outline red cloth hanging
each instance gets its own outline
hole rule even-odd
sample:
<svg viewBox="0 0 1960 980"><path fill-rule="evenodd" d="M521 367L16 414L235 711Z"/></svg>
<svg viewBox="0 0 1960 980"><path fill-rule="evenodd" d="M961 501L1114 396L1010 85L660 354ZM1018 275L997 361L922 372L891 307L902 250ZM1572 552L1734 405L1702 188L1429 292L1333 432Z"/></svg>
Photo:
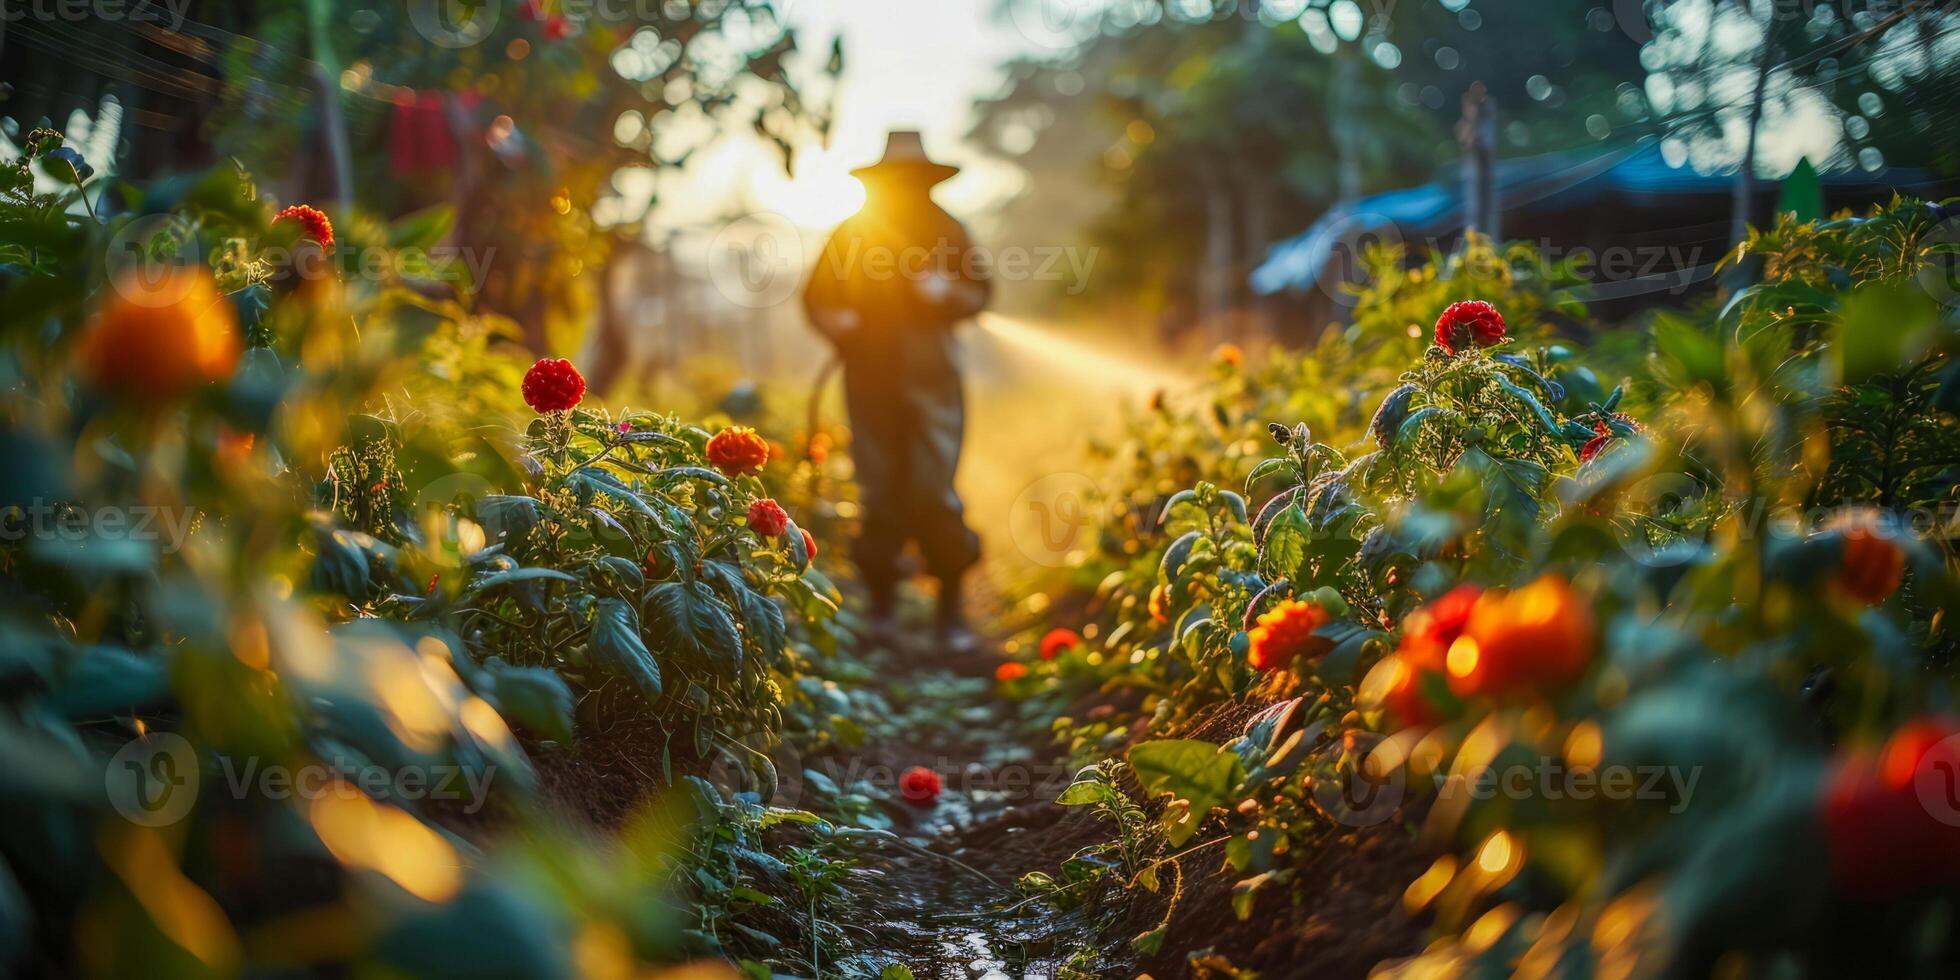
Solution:
<svg viewBox="0 0 1960 980"><path fill-rule="evenodd" d="M441 93L431 92L417 93L404 89L396 98L391 122L390 145L391 172L396 176L403 177L432 170L447 170L455 165L458 145L445 108L445 96Z"/></svg>

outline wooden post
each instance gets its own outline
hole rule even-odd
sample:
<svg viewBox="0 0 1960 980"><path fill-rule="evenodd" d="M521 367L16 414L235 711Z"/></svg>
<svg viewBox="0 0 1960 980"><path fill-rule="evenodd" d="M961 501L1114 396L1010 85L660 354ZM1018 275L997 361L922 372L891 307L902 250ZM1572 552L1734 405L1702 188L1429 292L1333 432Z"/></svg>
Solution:
<svg viewBox="0 0 1960 980"><path fill-rule="evenodd" d="M1495 185L1496 107L1481 81L1471 84L1462 97L1462 118L1457 127L1457 135L1462 151L1463 204L1465 232L1475 231L1494 240L1500 236L1500 214Z"/></svg>
<svg viewBox="0 0 1960 980"><path fill-rule="evenodd" d="M340 67L328 37L335 12L328 0L309 0L307 7L314 75L321 101L321 123L333 169L335 202L350 205L353 201L351 153L340 101Z"/></svg>

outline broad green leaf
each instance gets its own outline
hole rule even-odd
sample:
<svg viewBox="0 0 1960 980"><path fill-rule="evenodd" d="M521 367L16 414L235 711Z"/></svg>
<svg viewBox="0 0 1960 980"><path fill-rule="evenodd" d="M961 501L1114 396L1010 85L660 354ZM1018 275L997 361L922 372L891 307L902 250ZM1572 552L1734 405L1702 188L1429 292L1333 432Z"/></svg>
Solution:
<svg viewBox="0 0 1960 980"><path fill-rule="evenodd" d="M1261 572L1272 578L1296 578L1309 553L1313 540L1313 531L1305 513L1295 501L1287 506L1268 524L1261 552Z"/></svg>
<svg viewBox="0 0 1960 980"><path fill-rule="evenodd" d="M389 230L389 246L398 249L428 249L440 243L449 233L454 224L455 216L454 208L446 203L417 211L396 220Z"/></svg>
<svg viewBox="0 0 1960 980"><path fill-rule="evenodd" d="M485 690L480 691L501 714L548 738L561 742L570 742L573 736L573 694L563 678L548 668L511 665L492 655L482 665Z"/></svg>
<svg viewBox="0 0 1960 980"><path fill-rule="evenodd" d="M664 646L692 653L707 662L738 670L741 663L741 644L736 624L728 610L704 583L672 581L654 584L649 590L644 603L652 635Z"/></svg>
<svg viewBox="0 0 1960 980"><path fill-rule="evenodd" d="M542 567L529 567L512 569L493 573L479 578L471 585L472 591L483 591L512 583L543 580L556 580L576 583L578 580L576 576L554 569Z"/></svg>
<svg viewBox="0 0 1960 980"><path fill-rule="evenodd" d="M1183 568L1200 536L1200 532L1194 530L1185 533L1171 543L1166 549L1160 565L1160 575L1165 582L1175 584Z"/></svg>
<svg viewBox="0 0 1960 980"><path fill-rule="evenodd" d="M1547 470L1533 461L1518 459L1499 460L1476 446L1470 446L1459 459L1456 467L1481 486L1484 494L1483 534L1500 552L1519 558L1528 557L1541 509L1538 493L1548 478Z"/></svg>
<svg viewBox="0 0 1960 980"><path fill-rule="evenodd" d="M639 617L631 604L616 598L606 597L597 600L588 648L598 660L629 679L649 698L657 698L662 692L661 670L642 638Z"/></svg>
<svg viewBox="0 0 1960 980"><path fill-rule="evenodd" d="M1937 304L1929 294L1915 287L1891 286L1869 286L1851 294L1843 303L1840 323L1832 344L1841 383L1853 384L1879 374L1894 374L1921 358L1940 338L1943 331L1950 334L1953 328L1942 323Z"/></svg>
<svg viewBox="0 0 1960 980"><path fill-rule="evenodd" d="M534 497L509 495L490 495L478 499L473 509L473 519L483 527L490 543L502 542L513 547L522 541L526 536L542 519L542 505Z"/></svg>
<svg viewBox="0 0 1960 980"><path fill-rule="evenodd" d="M1244 777L1244 768L1237 755L1224 751L1212 743L1189 739L1147 741L1133 746L1128 753L1128 759L1135 775L1146 790L1189 801L1190 815L1173 833L1173 837L1189 838L1209 810L1224 803Z"/></svg>

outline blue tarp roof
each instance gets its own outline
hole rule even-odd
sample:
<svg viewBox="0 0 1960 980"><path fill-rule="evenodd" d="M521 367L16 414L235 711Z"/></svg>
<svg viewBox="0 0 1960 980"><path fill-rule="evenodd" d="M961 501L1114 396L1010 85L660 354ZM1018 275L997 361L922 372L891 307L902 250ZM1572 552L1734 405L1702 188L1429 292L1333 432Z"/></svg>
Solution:
<svg viewBox="0 0 1960 980"><path fill-rule="evenodd" d="M1426 185L1369 196L1330 209L1307 230L1272 246L1265 261L1250 276L1251 286L1261 295L1312 287L1338 246L1373 239L1427 239L1455 234L1463 225L1462 188L1459 181L1438 181ZM1496 180L1500 209L1511 213L1542 202L1564 208L1582 206L1600 197L1727 193L1733 182L1733 174L1701 174L1689 167L1669 165L1656 142L1601 155L1555 153L1498 162ZM1825 184L1865 184L1875 179L1869 173L1839 172L1821 175ZM1887 174L1888 180L1903 185L1924 179L1925 175L1896 170Z"/></svg>

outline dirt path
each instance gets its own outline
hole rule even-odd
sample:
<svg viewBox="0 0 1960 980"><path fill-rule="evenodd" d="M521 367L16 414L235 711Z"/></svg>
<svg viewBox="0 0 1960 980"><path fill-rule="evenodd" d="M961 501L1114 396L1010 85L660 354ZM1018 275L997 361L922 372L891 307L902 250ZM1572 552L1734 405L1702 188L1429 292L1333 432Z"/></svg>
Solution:
<svg viewBox="0 0 1960 980"><path fill-rule="evenodd" d="M1013 703L996 700L991 679L962 676L938 664L878 654L878 686L902 721L900 735L870 744L848 762L873 780L919 765L940 774L945 788L931 807L896 807L892 834L864 836L851 891L863 907L853 912L864 932L860 945L870 954L907 964L917 977L953 980L1052 979L1076 948L1094 938L1087 922L1024 899L1014 883L1023 872L1054 869L1060 837L1050 833L1063 811L1051 803L1071 774L1050 762L1042 733ZM990 662L983 657L958 665L971 675ZM832 758L821 765L833 768L846 760Z"/></svg>

